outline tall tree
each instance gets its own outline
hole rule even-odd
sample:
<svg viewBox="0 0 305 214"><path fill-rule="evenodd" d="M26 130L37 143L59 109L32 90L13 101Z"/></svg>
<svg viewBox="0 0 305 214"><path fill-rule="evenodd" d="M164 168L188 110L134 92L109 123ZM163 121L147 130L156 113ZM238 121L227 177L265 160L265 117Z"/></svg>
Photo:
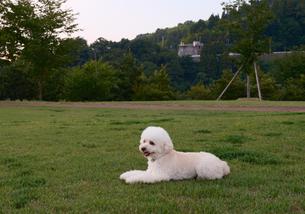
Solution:
<svg viewBox="0 0 305 214"><path fill-rule="evenodd" d="M62 36L73 33L77 30L77 24L74 23L75 19L75 16L70 9L62 9L62 5L67 1L65 0L3 0L0 3L0 56L13 61L19 58L22 58L31 63L33 67L38 89L38 97L41 101L43 97L43 88L47 77L52 69L62 65L61 55L57 53L59 49L62 51L61 46L63 41Z"/></svg>
<svg viewBox="0 0 305 214"><path fill-rule="evenodd" d="M131 100L133 96L134 92L134 88L139 84L140 78L143 71L143 67L139 65L131 52L128 52L128 53L124 55L122 62L120 65L121 79L120 85L121 91L121 95L120 95L122 100Z"/></svg>
<svg viewBox="0 0 305 214"><path fill-rule="evenodd" d="M234 0L233 3L224 4L224 17L223 22L228 32L231 39L235 41L233 48L233 50L239 53L241 57L241 62L242 66L234 76L230 84L241 70L242 69L248 73L253 69L249 69L254 65L254 70L255 70L259 96L261 99L260 91L259 82L257 74L257 67L256 65L257 57L263 53L268 52L268 39L264 34L267 27L273 18L272 12L270 8L267 0ZM225 91L226 91L227 87L225 89L218 98L219 100Z"/></svg>

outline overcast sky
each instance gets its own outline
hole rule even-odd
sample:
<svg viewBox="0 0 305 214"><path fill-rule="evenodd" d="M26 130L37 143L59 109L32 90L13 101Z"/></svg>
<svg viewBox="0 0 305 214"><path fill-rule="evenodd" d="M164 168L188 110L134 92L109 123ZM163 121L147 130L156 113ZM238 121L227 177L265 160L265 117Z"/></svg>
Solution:
<svg viewBox="0 0 305 214"><path fill-rule="evenodd" d="M176 26L178 23L182 23L188 20L197 21L200 19L206 20L212 14L221 14L222 10L221 3L227 0L68 0L66 6L74 11L77 15L77 22L82 31L75 34L75 36L80 36L84 38L90 43L94 42L97 38L102 37L108 40L117 41L121 40L123 38L133 39L138 34L150 33L154 32L157 28L163 28Z"/></svg>

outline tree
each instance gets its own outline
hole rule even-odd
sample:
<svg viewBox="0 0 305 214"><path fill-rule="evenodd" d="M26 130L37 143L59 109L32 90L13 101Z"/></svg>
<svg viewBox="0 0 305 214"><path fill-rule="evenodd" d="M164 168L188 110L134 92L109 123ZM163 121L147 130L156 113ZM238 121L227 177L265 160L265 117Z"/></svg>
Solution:
<svg viewBox="0 0 305 214"><path fill-rule="evenodd" d="M58 53L63 40L61 36L75 32L77 30L77 26L74 22L75 18L71 10L62 9L62 5L67 1L65 0L3 0L0 3L0 56L8 59L12 61L21 58L31 63L34 71L35 80L36 80L38 88L38 97L41 101L43 97L43 90L45 82L52 69L62 65L61 57Z"/></svg>
<svg viewBox="0 0 305 214"><path fill-rule="evenodd" d="M31 69L32 69L30 64L22 60L18 60L8 65L4 66L0 68L0 99L9 99L13 100L20 99L20 100L27 99L33 99L34 96L35 98L35 84L31 75Z"/></svg>
<svg viewBox="0 0 305 214"><path fill-rule="evenodd" d="M167 71L165 66L161 66L161 68L160 69L155 71L150 77L147 77L143 72L140 78L140 82L134 89L135 92L133 100L167 100L174 99L174 93L170 84L170 82Z"/></svg>
<svg viewBox="0 0 305 214"><path fill-rule="evenodd" d="M187 96L192 99L197 100L203 100L210 99L210 89L203 84L202 83L198 83L195 85L193 85L187 93Z"/></svg>
<svg viewBox="0 0 305 214"><path fill-rule="evenodd" d="M60 56L61 62L62 60L61 64L66 64L70 67L76 66L80 66L84 64L89 61L90 55L90 50L85 39L78 37L76 38L69 38L62 40L62 41L58 49L57 55Z"/></svg>
<svg viewBox="0 0 305 214"><path fill-rule="evenodd" d="M238 70L238 74L243 68L248 74L252 69L248 69L254 64L254 71L255 71L259 97L261 100L261 94L256 63L257 57L263 53L268 52L268 38L264 34L265 31L268 25L271 21L273 17L272 13L269 7L267 0L236 0L232 3L224 4L224 9L225 15L223 21L224 26L228 31L230 38L235 41L233 48L234 51L240 54L242 67ZM217 99L220 99L228 87L226 87L224 91L220 95ZM232 82L237 75L237 74L232 78ZM249 86L247 90L250 90Z"/></svg>
<svg viewBox="0 0 305 214"><path fill-rule="evenodd" d="M279 87L275 80L270 74L266 74L260 71L259 70L260 80L260 84L262 92L263 95L264 93L264 99L271 100L277 100L279 99L281 95L280 92ZM251 89L251 93L255 96L259 95L257 94L256 85L252 85ZM255 78L253 72L251 78Z"/></svg>
<svg viewBox="0 0 305 214"><path fill-rule="evenodd" d="M290 54L283 58L277 59L271 62L270 74L276 82L281 88L281 100L304 100L305 90L305 54L302 52L294 52L296 53Z"/></svg>
<svg viewBox="0 0 305 214"><path fill-rule="evenodd" d="M286 100L305 101L305 75L303 74L302 74L298 77L300 78L290 78L286 81L285 86L282 90L282 99L285 100Z"/></svg>
<svg viewBox="0 0 305 214"><path fill-rule="evenodd" d="M90 61L78 69L78 67L69 70L68 74L66 78L64 98L68 100L75 101L103 101L114 100L117 98L119 81L118 71L116 70L110 65L101 61Z"/></svg>
<svg viewBox="0 0 305 214"><path fill-rule="evenodd" d="M232 78L233 74L229 70L225 70L222 75L221 78L213 82L213 83L210 87L211 92L211 96L214 98L216 98L224 87L227 85ZM228 88L228 93L224 94L223 99L236 99L240 97L244 94L244 83L239 76L236 76L234 83L233 81L230 88Z"/></svg>
<svg viewBox="0 0 305 214"><path fill-rule="evenodd" d="M304 29L305 21L305 0L269 0L271 6L273 11L277 18L271 24L268 28L267 33L268 35L272 36L272 47L274 51L293 50L297 46L301 45L305 43L305 27Z"/></svg>
<svg viewBox="0 0 305 214"><path fill-rule="evenodd" d="M143 67L139 65L131 52L127 52L129 53L125 54L122 62L119 67L120 67L120 75L121 79L119 87L120 87L120 99L125 100L131 100L134 94L134 89L139 83L141 74L143 73Z"/></svg>
<svg viewBox="0 0 305 214"><path fill-rule="evenodd" d="M273 77L279 84L284 85L287 79L292 78L299 78L300 75L303 74L305 75L305 53L303 52L295 52L295 53L287 55L287 56L283 58L277 59L271 62L271 65L270 72Z"/></svg>

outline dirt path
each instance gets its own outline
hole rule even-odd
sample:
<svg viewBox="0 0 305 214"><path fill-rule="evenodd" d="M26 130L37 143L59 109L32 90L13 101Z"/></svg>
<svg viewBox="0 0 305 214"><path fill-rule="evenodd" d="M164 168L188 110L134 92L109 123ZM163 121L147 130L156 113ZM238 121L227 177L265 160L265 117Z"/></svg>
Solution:
<svg viewBox="0 0 305 214"><path fill-rule="evenodd" d="M48 102L10 101L0 101L0 108L3 107L54 107L77 108L105 108L128 109L152 109L175 110L198 110L221 111L244 111L267 112L305 112L305 103L302 105L280 105L280 106L273 104L255 103L252 105L248 103L244 104L241 102L232 103L220 102L210 102L206 103L190 102L129 102Z"/></svg>

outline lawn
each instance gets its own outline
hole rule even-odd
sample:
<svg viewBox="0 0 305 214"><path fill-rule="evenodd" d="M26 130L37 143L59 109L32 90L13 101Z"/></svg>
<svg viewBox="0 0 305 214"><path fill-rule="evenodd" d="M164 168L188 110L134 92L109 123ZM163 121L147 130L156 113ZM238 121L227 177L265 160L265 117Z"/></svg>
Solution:
<svg viewBox="0 0 305 214"><path fill-rule="evenodd" d="M183 110L95 109L40 107L1 107L0 112L0 213L18 212L23 213L60 213L64 212L79 213L243 213L305 213L305 113L228 112L195 110L191 111ZM224 179L215 181L195 180L164 182L156 184L142 184L128 185L117 179L122 172L132 169L146 169L146 161L138 150L139 137L143 128L151 125L161 126L168 130L178 151L209 151L227 161L231 167L231 174Z"/></svg>

